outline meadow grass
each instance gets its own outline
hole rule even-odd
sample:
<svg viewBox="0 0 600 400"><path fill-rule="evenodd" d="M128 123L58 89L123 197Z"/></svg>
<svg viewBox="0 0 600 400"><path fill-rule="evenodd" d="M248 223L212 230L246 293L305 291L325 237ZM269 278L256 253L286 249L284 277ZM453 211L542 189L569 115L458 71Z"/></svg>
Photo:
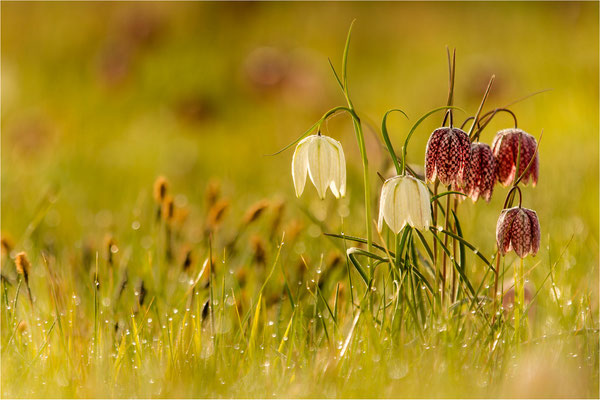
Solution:
<svg viewBox="0 0 600 400"><path fill-rule="evenodd" d="M237 30L221 31L218 24L238 20L240 11L231 5L195 4L126 6L89 4L65 5L2 3L2 191L1 384L4 397L598 397L598 115L597 82L598 55L576 50L598 45L597 4L555 5L443 5L441 12L427 5L391 4L379 9L363 4L319 4L312 12L300 5L241 4L250 15ZM428 110L446 107L446 62L440 40L458 47L454 104L468 111L457 119L476 113L491 72L497 75L484 112L547 86L554 89L514 105L521 127L536 136L544 128L540 149L540 184L523 188L524 206L537 209L543 230L539 254L521 261L514 253L496 258L494 227L508 190L497 186L491 203L464 201L445 232L406 230L397 238L388 230L378 233L374 219L381 176L394 174L377 121L390 107L407 105L408 124L390 116L386 134L409 169L421 173L426 139L443 117L441 110L425 119L402 149L411 126ZM272 157L261 157L292 141L330 108L340 105L358 118L335 116L322 124L323 132L341 140L348 157L348 195L343 199L319 200L309 183L302 198L294 199L289 164L291 151ZM257 43L275 41L278 36L319 50L322 59L304 49L309 66L281 50L278 54L301 71L273 86L238 68ZM455 266L457 288L444 301L434 292L438 278L430 255L433 248ZM521 333L515 334L511 276L525 275ZM333 20L328 39L317 29L293 36L299 10L323 25ZM458 33L438 39L449 15L463 18L481 37ZM343 51L345 30L355 13L361 13L348 53L348 62L337 63ZM319 99L293 85L300 78L319 81L326 94ZM422 44L404 43L392 52L382 39L422 34ZM499 266L504 309L493 303L494 275L490 266ZM484 142L513 121L499 115L481 135ZM477 69L469 51L490 57L491 67ZM120 42L129 43L114 56L102 50ZM498 60L504 54L520 54L523 63ZM341 94L327 63L327 56L338 71ZM489 22L516 24L509 34ZM410 15L431 21L427 33ZM36 22L40 30L23 32L19 25ZM112 25L107 31L96 17L107 16ZM391 84L401 70L401 90ZM29 263L14 261L23 250ZM538 44L524 47L522 35ZM362 172L367 154L370 174ZM410 64L401 53L414 55ZM22 49L36 49L34 57Z"/></svg>

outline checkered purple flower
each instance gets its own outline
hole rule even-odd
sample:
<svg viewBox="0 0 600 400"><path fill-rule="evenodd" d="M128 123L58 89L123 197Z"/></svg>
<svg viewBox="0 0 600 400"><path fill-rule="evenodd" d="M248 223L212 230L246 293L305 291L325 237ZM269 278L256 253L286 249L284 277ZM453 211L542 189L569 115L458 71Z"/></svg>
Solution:
<svg viewBox="0 0 600 400"><path fill-rule="evenodd" d="M464 184L469 165L470 153L470 142L467 134L463 131L457 128L442 127L435 130L431 135L427 143L425 163L426 180L433 183L437 178L443 185L452 185L460 187Z"/></svg>
<svg viewBox="0 0 600 400"><path fill-rule="evenodd" d="M526 184L531 180L534 187L537 183L538 179L539 163L538 153L536 152L537 142L535 138L527 133L519 129L513 128L499 131L496 135L492 143L492 149L493 153L496 158L498 167L497 169L498 181L504 186L509 186L521 175L534 156L533 164L525 174L522 181ZM519 157L519 171L517 171L517 160ZM521 143L520 148L520 158L519 155L519 143Z"/></svg>
<svg viewBox="0 0 600 400"><path fill-rule="evenodd" d="M490 201L496 181L497 165L491 149L489 145L482 143L471 143L469 168L467 172L465 185L460 190L476 202L480 196L488 202Z"/></svg>
<svg viewBox="0 0 600 400"><path fill-rule="evenodd" d="M496 234L498 249L503 256L512 250L520 257L523 258L529 254L535 255L539 251L541 235L539 221L535 211L519 207L515 207L508 209L504 209L501 213L497 223Z"/></svg>

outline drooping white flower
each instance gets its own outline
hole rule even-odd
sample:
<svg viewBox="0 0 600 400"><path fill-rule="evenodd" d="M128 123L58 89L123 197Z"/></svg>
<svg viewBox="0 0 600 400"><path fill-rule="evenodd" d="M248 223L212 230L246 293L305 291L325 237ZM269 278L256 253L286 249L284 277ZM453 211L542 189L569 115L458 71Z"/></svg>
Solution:
<svg viewBox="0 0 600 400"><path fill-rule="evenodd" d="M292 175L296 194L299 198L303 192L306 181L307 172L317 190L319 197L324 200L328 186L336 198L344 197L346 189L346 166L344 154L341 143L329 137L321 135L312 135L305 138L299 142L295 150L292 161Z"/></svg>
<svg viewBox="0 0 600 400"><path fill-rule="evenodd" d="M404 175L393 177L385 181L382 188L380 199L378 226L379 231L382 231L384 220L394 233L398 234L407 224L414 228L421 230L428 229L432 223L432 218L429 191L423 182L413 177Z"/></svg>

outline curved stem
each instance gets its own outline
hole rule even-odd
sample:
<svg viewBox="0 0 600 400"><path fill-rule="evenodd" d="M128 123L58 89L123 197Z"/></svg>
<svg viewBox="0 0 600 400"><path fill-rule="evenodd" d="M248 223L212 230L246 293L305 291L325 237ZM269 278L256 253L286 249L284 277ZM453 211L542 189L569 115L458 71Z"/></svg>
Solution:
<svg viewBox="0 0 600 400"><path fill-rule="evenodd" d="M509 199L511 199L511 195L515 196L514 195L515 189L519 194L519 208L521 208L522 200L522 193L520 188L518 187L520 186L513 186L508 193L503 206L503 210L504 208L505 210L509 202ZM512 203L512 199L510 202Z"/></svg>
<svg viewBox="0 0 600 400"><path fill-rule="evenodd" d="M514 123L514 128L516 129L518 125L517 118L515 114L510 110L506 108L496 108L496 109L489 111L483 115L481 117L477 123L478 129L473 135L473 141L478 140L481 133L487 126L496 115L500 112L504 112L509 113L513 117ZM479 125L482 121L484 125Z"/></svg>
<svg viewBox="0 0 600 400"><path fill-rule="evenodd" d="M475 117L473 116L471 116L469 117L463 121L463 122L460 127L460 128L462 131L464 127L469 121L474 119Z"/></svg>
<svg viewBox="0 0 600 400"><path fill-rule="evenodd" d="M387 111L384 115L382 122L382 134L387 147L390 154L398 175L402 175L404 172L404 168L405 164L404 153L401 161L401 165L398 161L398 158L395 153L388 133L387 126L387 119L388 115L392 112L397 111L401 113L408 119L407 114L403 111L399 109L394 109Z"/></svg>

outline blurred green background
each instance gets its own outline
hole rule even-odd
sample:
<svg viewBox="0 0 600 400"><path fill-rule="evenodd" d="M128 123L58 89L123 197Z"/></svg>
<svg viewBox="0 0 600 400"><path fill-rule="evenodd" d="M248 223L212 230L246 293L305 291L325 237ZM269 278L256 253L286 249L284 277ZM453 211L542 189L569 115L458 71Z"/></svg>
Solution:
<svg viewBox="0 0 600 400"><path fill-rule="evenodd" d="M572 292L592 290L597 303L598 271L598 3L553 2L435 3L278 3L93 3L2 3L2 122L2 233L19 240L34 217L40 200L55 186L60 190L36 237L50 246L76 247L83 237L102 237L106 231L127 231L142 205L149 202L152 183L158 174L165 174L178 194L177 203L191 208L190 221L202 211L205 187L211 179L218 179L239 214L253 201L266 197L291 201L290 212L299 214L298 205L317 202L312 186L298 203L294 198L290 169L292 150L274 157L265 157L296 138L328 109L345 103L328 66L328 56L338 69L348 27L356 17L349 57L350 88L358 113L371 125L366 129L374 186L376 170L385 174L389 165L377 134L384 111L402 107L414 122L422 113L445 104L447 88L446 45L457 48L456 105L474 114L491 73L497 76L486 108L501 106L537 90L553 89L512 106L521 128L538 137L543 129L539 185L524 189L524 206L538 210L542 226L542 246L552 245L557 253L572 238L560 275L569 277ZM362 233L362 184L358 151L348 117L337 117L327 124L325 133L342 141L348 161L349 191L341 206L350 208L349 231ZM464 229L488 254L493 250L495 222L507 191L498 186L491 204L465 202L460 212L472 221ZM422 165L427 135L441 123L441 114L427 120L414 135L408 154L410 164ZM398 150L410 124L396 116L390 120L390 132ZM482 135L482 141L491 143L495 130L511 126L511 118L502 114Z"/></svg>

